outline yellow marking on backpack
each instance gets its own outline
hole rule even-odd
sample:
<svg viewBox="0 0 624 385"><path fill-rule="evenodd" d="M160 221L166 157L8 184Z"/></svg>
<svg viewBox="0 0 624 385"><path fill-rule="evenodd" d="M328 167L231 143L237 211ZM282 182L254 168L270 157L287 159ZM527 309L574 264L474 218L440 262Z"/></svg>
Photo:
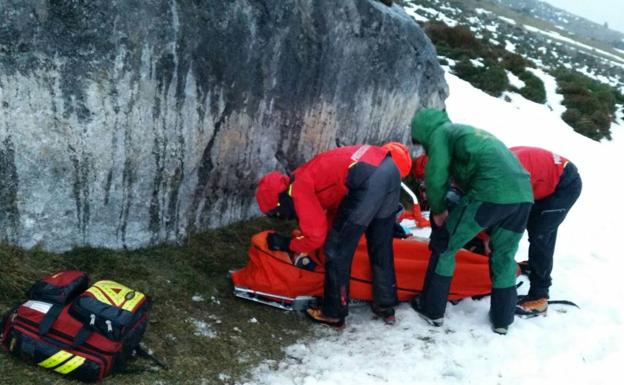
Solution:
<svg viewBox="0 0 624 385"><path fill-rule="evenodd" d="M90 293L101 302L124 309L128 311L133 311L137 304L144 298L144 294L113 281L104 280L96 282L96 283L86 291Z"/></svg>
<svg viewBox="0 0 624 385"><path fill-rule="evenodd" d="M85 358L80 356L75 356L67 362L61 366L55 369L53 369L57 372L65 375L70 373L79 367L85 362Z"/></svg>
<svg viewBox="0 0 624 385"><path fill-rule="evenodd" d="M61 350L48 358L40 362L38 365L43 367L47 369L53 368L53 367L57 366L68 359L74 355L64 350Z"/></svg>

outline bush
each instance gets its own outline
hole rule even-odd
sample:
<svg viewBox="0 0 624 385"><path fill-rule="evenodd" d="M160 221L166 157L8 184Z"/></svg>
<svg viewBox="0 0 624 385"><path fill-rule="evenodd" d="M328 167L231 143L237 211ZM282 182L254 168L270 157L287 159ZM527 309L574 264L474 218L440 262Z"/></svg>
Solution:
<svg viewBox="0 0 624 385"><path fill-rule="evenodd" d="M618 101L624 98L620 92L611 86L601 83L582 74L565 69L558 69L554 74L558 83L558 92L564 96L563 104L567 109L562 116L562 119L580 133L594 140L611 139L610 129L611 123L614 119Z"/></svg>
<svg viewBox="0 0 624 385"><path fill-rule="evenodd" d="M521 80L524 81L525 85L520 91L520 94L527 99L537 103L543 104L546 103L546 93L543 81L532 73L525 70L518 75Z"/></svg>
<svg viewBox="0 0 624 385"><path fill-rule="evenodd" d="M476 38L470 29L462 26L450 27L443 22L433 21L425 24L424 31L433 42L439 54L455 59L468 58L477 58L484 49L483 45Z"/></svg>
<svg viewBox="0 0 624 385"><path fill-rule="evenodd" d="M502 62L503 66L508 70L518 76L526 72L526 67L530 65L531 63L525 59L521 55L510 53L512 54L504 54Z"/></svg>
<svg viewBox="0 0 624 385"><path fill-rule="evenodd" d="M469 82L474 86L493 96L498 97L509 87L509 82L505 69L495 63L490 62L486 62L483 67L475 67L468 59L462 59L452 68L457 76Z"/></svg>

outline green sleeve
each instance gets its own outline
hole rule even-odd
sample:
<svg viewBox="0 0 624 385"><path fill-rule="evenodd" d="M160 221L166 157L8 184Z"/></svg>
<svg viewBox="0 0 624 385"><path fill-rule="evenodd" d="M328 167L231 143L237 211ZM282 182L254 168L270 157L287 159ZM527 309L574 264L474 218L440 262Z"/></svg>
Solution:
<svg viewBox="0 0 624 385"><path fill-rule="evenodd" d="M446 130L438 129L431 135L427 153L429 160L426 167L425 174L427 197L432 213L437 214L446 210L445 196L448 189L449 172L451 157Z"/></svg>

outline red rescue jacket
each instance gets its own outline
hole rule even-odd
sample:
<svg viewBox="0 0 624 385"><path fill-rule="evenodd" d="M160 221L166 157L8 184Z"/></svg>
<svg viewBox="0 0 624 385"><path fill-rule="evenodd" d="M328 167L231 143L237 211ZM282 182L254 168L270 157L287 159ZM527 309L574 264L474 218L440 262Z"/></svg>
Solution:
<svg viewBox="0 0 624 385"><path fill-rule="evenodd" d="M292 239L289 246L293 252L309 253L319 248L324 244L330 224L328 218L333 217L348 190L346 184L349 167L358 162L364 162L378 167L388 154L387 150L380 147L367 145L355 145L330 150L319 154L312 159L296 169L293 173L294 180L288 189L293 200L301 235Z"/></svg>
<svg viewBox="0 0 624 385"><path fill-rule="evenodd" d="M542 199L554 193L564 169L569 161L565 158L559 155L547 150L535 147L530 147L521 146L509 148L517 157L525 169L530 173L531 179L531 183L534 196L534 200Z"/></svg>

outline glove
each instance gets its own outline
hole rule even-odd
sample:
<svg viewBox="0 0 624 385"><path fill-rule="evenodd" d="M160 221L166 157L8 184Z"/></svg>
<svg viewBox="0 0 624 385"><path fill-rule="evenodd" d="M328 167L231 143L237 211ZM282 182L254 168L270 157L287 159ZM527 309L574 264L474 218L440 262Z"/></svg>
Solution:
<svg viewBox="0 0 624 385"><path fill-rule="evenodd" d="M291 239L290 237L286 237L276 233L270 233L267 237L267 242L269 250L280 251L286 251L286 252L290 251L289 244Z"/></svg>
<svg viewBox="0 0 624 385"><path fill-rule="evenodd" d="M405 229L398 223L395 222L393 225L393 238L405 239L411 236L411 234L406 233Z"/></svg>

